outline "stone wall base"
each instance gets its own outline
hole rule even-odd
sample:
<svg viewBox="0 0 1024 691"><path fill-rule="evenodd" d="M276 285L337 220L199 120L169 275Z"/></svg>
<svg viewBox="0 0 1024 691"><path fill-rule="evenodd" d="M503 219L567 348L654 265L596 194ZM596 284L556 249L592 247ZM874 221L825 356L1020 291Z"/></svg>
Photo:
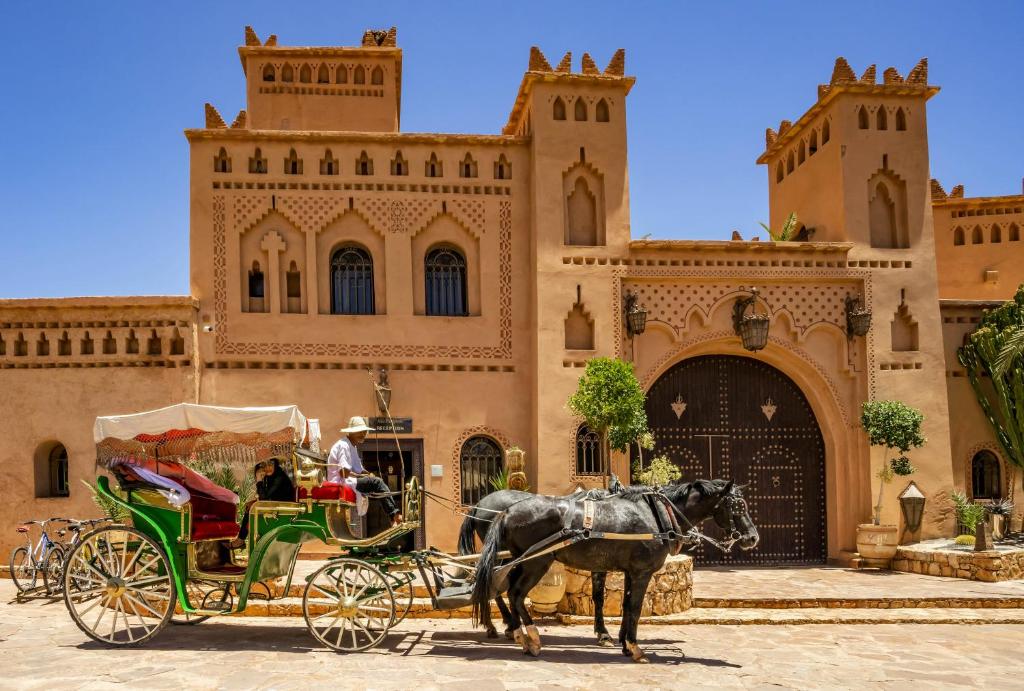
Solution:
<svg viewBox="0 0 1024 691"><path fill-rule="evenodd" d="M668 557L664 566L653 577L644 601L642 616L675 614L690 609L693 603L692 584L693 559L686 555ZM566 567L566 591L558 607L558 612L564 614L593 615L594 611L590 573ZM609 616L621 616L624 576L621 572L611 572L606 578L604 613Z"/></svg>
<svg viewBox="0 0 1024 691"><path fill-rule="evenodd" d="M1002 551L992 550L979 552L938 549L922 549L916 545L900 546L891 566L892 570L928 575L954 577L981 581L992 582L1019 579L1024 575L1024 551Z"/></svg>

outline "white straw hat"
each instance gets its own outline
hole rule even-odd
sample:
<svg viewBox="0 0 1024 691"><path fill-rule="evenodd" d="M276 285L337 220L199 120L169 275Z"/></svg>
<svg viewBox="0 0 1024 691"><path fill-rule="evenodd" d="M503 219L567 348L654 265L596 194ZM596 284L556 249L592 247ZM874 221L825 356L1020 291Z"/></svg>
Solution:
<svg viewBox="0 0 1024 691"><path fill-rule="evenodd" d="M372 427L368 426L366 419L360 416L354 416L349 419L348 427L342 428L339 431L344 434L354 434L352 433L375 431Z"/></svg>

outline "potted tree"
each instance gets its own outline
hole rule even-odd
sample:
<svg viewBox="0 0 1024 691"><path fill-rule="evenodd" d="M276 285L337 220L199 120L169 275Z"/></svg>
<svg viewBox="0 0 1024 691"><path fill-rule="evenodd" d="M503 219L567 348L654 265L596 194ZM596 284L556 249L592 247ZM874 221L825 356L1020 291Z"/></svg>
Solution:
<svg viewBox="0 0 1024 691"><path fill-rule="evenodd" d="M889 561L895 556L898 544L898 526L881 524L881 516L885 487L895 475L906 476L912 474L915 470L906 454L913 448L920 448L926 441L921 432L924 417L921 412L898 401L869 401L862 405L861 422L871 445L885 447L886 457L877 475L879 482L878 500L874 508L872 522L858 525L857 546L861 556L867 559ZM889 452L898 451L898 456L889 459Z"/></svg>

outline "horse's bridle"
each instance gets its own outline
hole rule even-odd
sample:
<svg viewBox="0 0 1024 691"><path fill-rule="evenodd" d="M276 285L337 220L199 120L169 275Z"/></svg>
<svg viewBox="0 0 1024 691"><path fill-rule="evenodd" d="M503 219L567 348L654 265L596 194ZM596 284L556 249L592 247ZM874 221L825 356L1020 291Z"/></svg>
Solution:
<svg viewBox="0 0 1024 691"><path fill-rule="evenodd" d="M713 515L724 501L728 504L728 527L723 528L729 537L723 540L717 540L703 533L699 528L699 524L703 522L706 518L695 524L686 517L684 513L677 508L670 499L667 503L684 522L689 526L688 535L695 539L704 541L724 552L729 552L736 543L742 538L742 533L736 528L735 515L737 508L748 512L747 503L743 497L733 494L731 490L728 494L721 495L712 507L710 514Z"/></svg>

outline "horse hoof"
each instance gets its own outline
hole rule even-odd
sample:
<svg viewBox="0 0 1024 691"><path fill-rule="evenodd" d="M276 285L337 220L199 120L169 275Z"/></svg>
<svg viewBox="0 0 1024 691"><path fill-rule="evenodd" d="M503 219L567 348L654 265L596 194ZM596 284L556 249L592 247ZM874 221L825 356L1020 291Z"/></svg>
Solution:
<svg viewBox="0 0 1024 691"><path fill-rule="evenodd" d="M599 634L597 641L598 645L602 647L614 647L614 642L609 634Z"/></svg>
<svg viewBox="0 0 1024 691"><path fill-rule="evenodd" d="M515 635L515 630L513 629L506 629L504 633L504 637L508 640L515 640L514 633Z"/></svg>
<svg viewBox="0 0 1024 691"><path fill-rule="evenodd" d="M492 639L498 638L498 634L496 630L497 629L492 628L487 630L486 635L487 638Z"/></svg>
<svg viewBox="0 0 1024 691"><path fill-rule="evenodd" d="M639 646L637 643L627 643L624 649L625 654L631 656L634 661L638 663L645 664L650 663L649 659Z"/></svg>
<svg viewBox="0 0 1024 691"><path fill-rule="evenodd" d="M535 657L538 657L542 648L539 632L535 625L528 625L525 630L526 638L526 646L529 654Z"/></svg>

